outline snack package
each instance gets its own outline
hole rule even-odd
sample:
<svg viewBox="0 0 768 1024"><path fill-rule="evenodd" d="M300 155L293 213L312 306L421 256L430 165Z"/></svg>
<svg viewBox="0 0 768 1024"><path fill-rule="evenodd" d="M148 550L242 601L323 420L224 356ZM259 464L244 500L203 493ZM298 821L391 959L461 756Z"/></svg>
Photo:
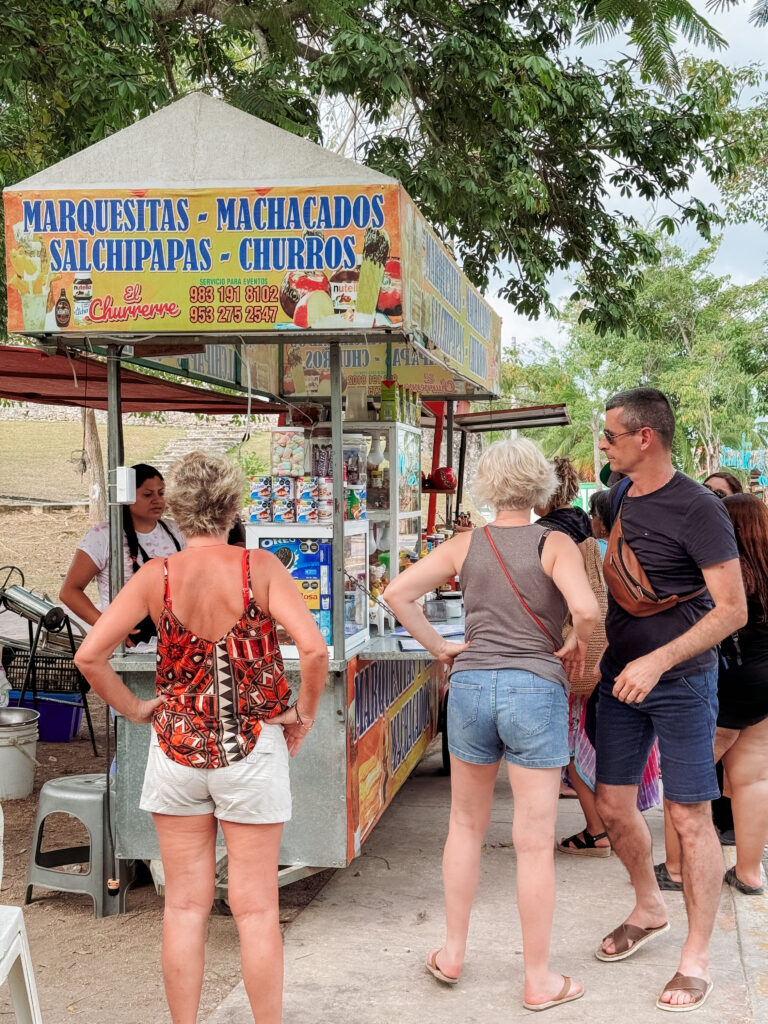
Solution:
<svg viewBox="0 0 768 1024"><path fill-rule="evenodd" d="M272 499L272 478L269 476L256 476L250 478L250 496L252 500Z"/></svg>
<svg viewBox="0 0 768 1024"><path fill-rule="evenodd" d="M294 478L287 476L277 476L272 478L271 497L273 501L277 500L294 499L295 495L294 484Z"/></svg>
<svg viewBox="0 0 768 1024"><path fill-rule="evenodd" d="M271 498L260 498L251 502L249 513L249 522L272 522L272 502Z"/></svg>
<svg viewBox="0 0 768 1024"><path fill-rule="evenodd" d="M294 523L296 520L296 501L292 498L278 498L272 501L272 521L276 523Z"/></svg>
<svg viewBox="0 0 768 1024"><path fill-rule="evenodd" d="M296 523L317 523L319 516L319 507L317 499L296 499Z"/></svg>
<svg viewBox="0 0 768 1024"><path fill-rule="evenodd" d="M272 429L270 450L271 458L271 469L273 476L285 476L296 477L304 474L305 462L305 433L303 429L288 427Z"/></svg>
<svg viewBox="0 0 768 1024"><path fill-rule="evenodd" d="M329 476L325 477L318 477L318 501L333 501L333 478Z"/></svg>
<svg viewBox="0 0 768 1024"><path fill-rule="evenodd" d="M319 491L318 478L315 476L301 476L296 478L295 485L295 497L297 501L310 500L317 500L319 497Z"/></svg>

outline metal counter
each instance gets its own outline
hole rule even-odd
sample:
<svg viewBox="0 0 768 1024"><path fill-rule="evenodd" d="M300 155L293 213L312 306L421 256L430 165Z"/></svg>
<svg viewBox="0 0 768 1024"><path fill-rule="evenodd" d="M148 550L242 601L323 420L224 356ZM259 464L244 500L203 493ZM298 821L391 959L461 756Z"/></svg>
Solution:
<svg viewBox="0 0 768 1024"><path fill-rule="evenodd" d="M424 651L402 652L395 637L374 638L345 660L332 660L313 728L291 766L293 817L285 826L280 854L280 864L344 867L359 853L362 843L437 732L439 693L444 669ZM115 802L116 855L121 859L159 859L159 846L151 815L138 808L149 747L151 725L138 725L118 715ZM111 663L131 691L144 700L155 696L155 654L151 653L115 655ZM286 674L295 699L300 687L299 662L285 661Z"/></svg>

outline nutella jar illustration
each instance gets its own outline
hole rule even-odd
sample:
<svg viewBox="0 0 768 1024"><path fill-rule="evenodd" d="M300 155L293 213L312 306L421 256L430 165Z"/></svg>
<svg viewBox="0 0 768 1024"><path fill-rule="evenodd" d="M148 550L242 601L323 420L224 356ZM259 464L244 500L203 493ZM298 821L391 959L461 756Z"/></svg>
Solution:
<svg viewBox="0 0 768 1024"><path fill-rule="evenodd" d="M84 273L75 275L73 285L74 319L75 323L81 325L86 322L93 293L93 285L90 273Z"/></svg>
<svg viewBox="0 0 768 1024"><path fill-rule="evenodd" d="M360 266L353 268L345 269L341 268L334 273L330 280L331 295L335 313L344 315L348 319L353 319L355 309L360 271Z"/></svg>
<svg viewBox="0 0 768 1024"><path fill-rule="evenodd" d="M55 318L56 326L60 328L65 328L69 325L71 317L71 305L66 295L66 291L62 287L60 296L55 305Z"/></svg>

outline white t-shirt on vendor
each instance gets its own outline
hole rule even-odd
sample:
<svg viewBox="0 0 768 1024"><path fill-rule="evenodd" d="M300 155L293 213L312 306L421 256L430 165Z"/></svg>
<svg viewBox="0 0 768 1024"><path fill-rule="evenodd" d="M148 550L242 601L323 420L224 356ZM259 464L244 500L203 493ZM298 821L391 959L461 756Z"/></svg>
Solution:
<svg viewBox="0 0 768 1024"><path fill-rule="evenodd" d="M109 562L109 523L104 522L90 529L76 548L85 552L98 568L96 579L99 598L99 610L103 612L109 604L109 583L110 579ZM173 540L159 522L150 533L137 532L138 542L149 558L168 556L177 552ZM124 571L124 579L126 583L134 573L127 539L123 533ZM177 524L173 520L163 519L164 523L177 539L181 549L185 548L185 539ZM140 550L137 559L139 565L143 564L143 558Z"/></svg>

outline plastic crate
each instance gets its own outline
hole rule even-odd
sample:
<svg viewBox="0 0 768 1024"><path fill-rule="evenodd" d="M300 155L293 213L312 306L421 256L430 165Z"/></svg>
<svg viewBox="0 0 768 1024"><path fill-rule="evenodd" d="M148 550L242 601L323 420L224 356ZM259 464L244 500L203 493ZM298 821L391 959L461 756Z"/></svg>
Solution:
<svg viewBox="0 0 768 1024"><path fill-rule="evenodd" d="M38 726L39 738L40 742L63 743L69 742L78 734L82 720L83 710L79 693L65 694L60 692L48 693L38 690L38 703L36 709L40 715ZM9 695L9 704L13 707L18 706L21 691L13 688ZM23 705L27 708L35 708L33 696L27 691ZM45 700L46 696L55 698L56 703L50 703Z"/></svg>
<svg viewBox="0 0 768 1024"><path fill-rule="evenodd" d="M71 658L63 656L52 656L36 653L35 658L36 686L38 692L57 693L79 693L81 685L79 672ZM6 674L11 685L21 690L29 661L29 651L15 649L13 652L14 656L6 667Z"/></svg>

